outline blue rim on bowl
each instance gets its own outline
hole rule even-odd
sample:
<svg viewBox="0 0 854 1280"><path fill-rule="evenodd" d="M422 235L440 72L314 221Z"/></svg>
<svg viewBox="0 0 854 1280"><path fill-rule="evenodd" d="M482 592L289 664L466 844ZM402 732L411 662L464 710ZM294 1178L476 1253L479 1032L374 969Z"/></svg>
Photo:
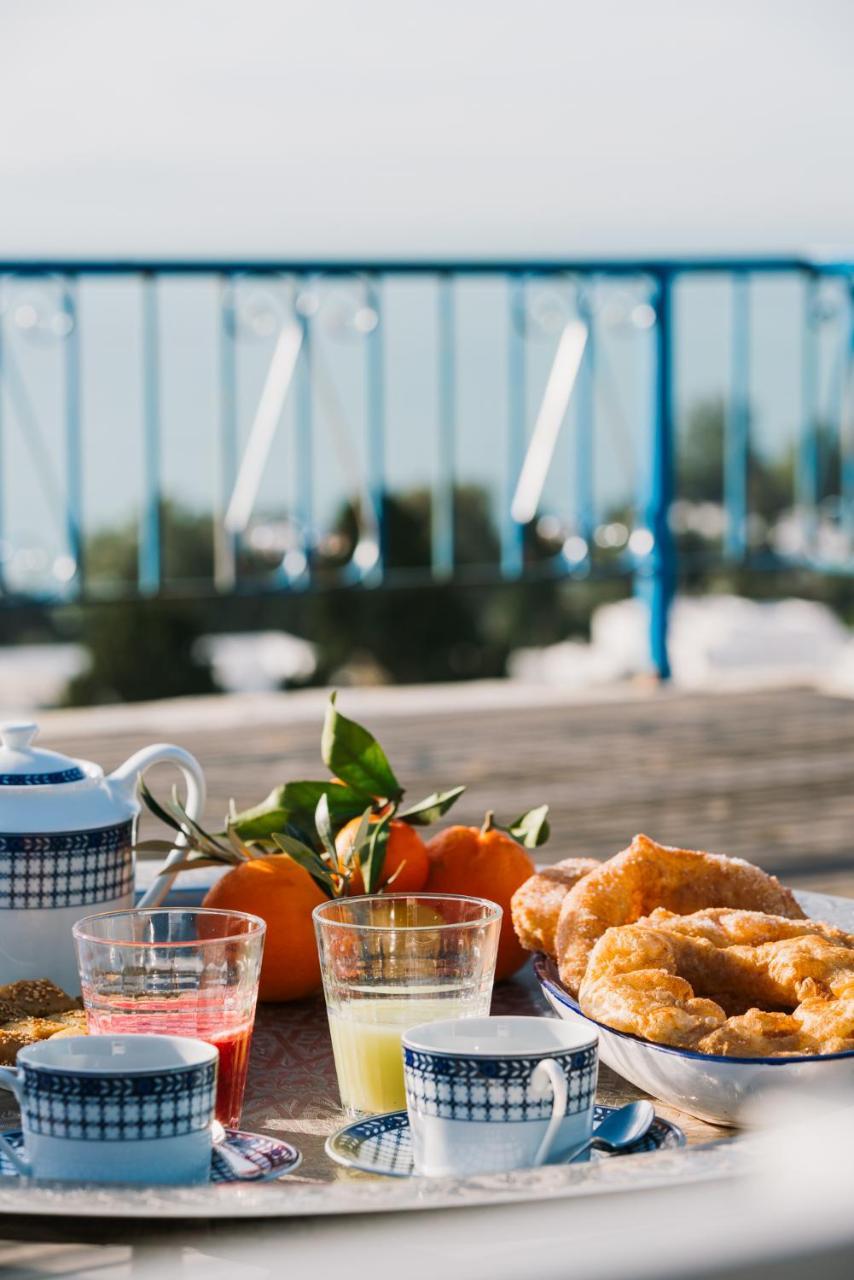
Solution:
<svg viewBox="0 0 854 1280"><path fill-rule="evenodd" d="M618 1030L585 1014L574 997L569 993L560 980L554 961L543 953L537 953L533 958L534 972L542 988L581 1019L612 1036L641 1045L648 1049L680 1058L696 1059L717 1064L780 1066L795 1064L826 1062L843 1059L854 1059L854 1050L818 1055L790 1055L770 1057L742 1057L704 1054L698 1051L660 1044L631 1033Z"/></svg>

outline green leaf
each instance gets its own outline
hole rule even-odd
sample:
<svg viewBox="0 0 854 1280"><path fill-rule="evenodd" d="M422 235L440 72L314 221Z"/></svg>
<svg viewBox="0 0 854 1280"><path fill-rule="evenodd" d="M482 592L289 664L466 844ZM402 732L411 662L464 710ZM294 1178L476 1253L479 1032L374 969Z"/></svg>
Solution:
<svg viewBox="0 0 854 1280"><path fill-rule="evenodd" d="M334 896L334 883L331 872L328 867L314 850L292 837L277 833L273 837L274 842L282 852L287 854L295 862L306 870L318 886L329 896Z"/></svg>
<svg viewBox="0 0 854 1280"><path fill-rule="evenodd" d="M366 894L373 894L378 890L385 860L391 822L393 814L389 812L378 822L372 825L361 861L362 876Z"/></svg>
<svg viewBox="0 0 854 1280"><path fill-rule="evenodd" d="M283 829L289 819L284 797L285 787L281 786L273 789L265 799L256 805L236 813L232 812L229 816L229 824L242 839L262 839Z"/></svg>
<svg viewBox="0 0 854 1280"><path fill-rule="evenodd" d="M237 856L239 861L247 861L252 860L259 855L253 852L237 835L232 827L228 826L226 832L226 837L231 848Z"/></svg>
<svg viewBox="0 0 854 1280"><path fill-rule="evenodd" d="M511 835L525 847L529 849L537 848L546 843L550 835L550 828L547 818L549 805L544 805L524 813L507 828Z"/></svg>
<svg viewBox="0 0 854 1280"><path fill-rule="evenodd" d="M332 861L332 865L337 868L338 864L338 857L335 845L329 809L328 798L324 792L318 800L314 817L315 826L324 848Z"/></svg>
<svg viewBox="0 0 854 1280"><path fill-rule="evenodd" d="M170 810L180 821L182 830L189 840L210 854L216 855L218 853L227 854L229 851L227 847L221 844L190 817L184 808L179 796L177 787L173 787Z"/></svg>
<svg viewBox="0 0 854 1280"><path fill-rule="evenodd" d="M209 857L197 850L189 849L184 857L174 863L170 864L169 870L170 874L189 869L216 868L221 869L229 864L223 859Z"/></svg>
<svg viewBox="0 0 854 1280"><path fill-rule="evenodd" d="M371 827L370 819L372 810L368 807L362 814L354 835L350 852L350 861L353 861L356 855L361 863L361 854L367 840Z"/></svg>
<svg viewBox="0 0 854 1280"><path fill-rule="evenodd" d="M155 798L142 777L140 777L138 785L139 796L145 805L153 815L177 832L181 832L182 828L178 820L164 809Z"/></svg>
<svg viewBox="0 0 854 1280"><path fill-rule="evenodd" d="M173 841L162 840L158 839L148 839L135 843L134 848L135 852L140 853L157 853L170 854L173 850L175 846Z"/></svg>
<svg viewBox="0 0 854 1280"><path fill-rule="evenodd" d="M386 799L394 802L399 800L403 792L379 743L365 728L341 715L336 709L334 693L329 700L322 734L321 751L323 760L332 773L339 777L365 799Z"/></svg>
<svg viewBox="0 0 854 1280"><path fill-rule="evenodd" d="M349 787L326 781L295 781L273 789L263 802L230 816L230 824L243 840L263 839L285 830L290 823L308 831L313 830L317 805L321 796L326 795L333 828L337 830L349 820L360 815L365 806L364 796Z"/></svg>
<svg viewBox="0 0 854 1280"><path fill-rule="evenodd" d="M417 803L404 810L397 813L397 817L411 825L418 826L427 826L438 820L447 813L465 791L465 786L460 786L441 793L434 793Z"/></svg>

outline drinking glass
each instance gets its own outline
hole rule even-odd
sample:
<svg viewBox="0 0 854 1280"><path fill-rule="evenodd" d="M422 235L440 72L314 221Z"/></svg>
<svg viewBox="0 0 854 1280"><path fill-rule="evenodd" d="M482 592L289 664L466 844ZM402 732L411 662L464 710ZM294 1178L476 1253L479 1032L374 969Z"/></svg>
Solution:
<svg viewBox="0 0 854 1280"><path fill-rule="evenodd" d="M489 1014L502 910L497 904L478 898L434 894L388 895L333 899L316 907L313 912L331 1037L342 1106L352 1116L402 1109L405 1104L401 1035L412 1025L442 1019Z"/></svg>
<svg viewBox="0 0 854 1280"><path fill-rule="evenodd" d="M73 926L85 1010L91 1034L151 1033L189 1036L207 1041L219 1050L216 1117L226 1128L238 1128L244 1096L266 925L262 919L245 913L202 909L156 909L119 911L85 917Z"/></svg>

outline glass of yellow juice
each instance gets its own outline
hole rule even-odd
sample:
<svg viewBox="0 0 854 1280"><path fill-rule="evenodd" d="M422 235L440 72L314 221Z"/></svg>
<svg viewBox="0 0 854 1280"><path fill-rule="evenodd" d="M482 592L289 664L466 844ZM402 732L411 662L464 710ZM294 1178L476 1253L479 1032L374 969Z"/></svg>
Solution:
<svg viewBox="0 0 854 1280"><path fill-rule="evenodd" d="M405 1030L420 1023L456 1017L484 1016L489 1013L502 911L498 905L483 899L426 893L336 898L315 908L314 917L331 1038L342 1105L350 1117L403 1109L405 1105L401 1036Z"/></svg>

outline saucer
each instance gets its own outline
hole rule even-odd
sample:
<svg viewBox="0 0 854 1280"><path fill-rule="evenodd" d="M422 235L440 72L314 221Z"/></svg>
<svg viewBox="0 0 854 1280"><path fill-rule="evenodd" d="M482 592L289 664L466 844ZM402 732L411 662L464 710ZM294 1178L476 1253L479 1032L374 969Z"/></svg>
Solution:
<svg viewBox="0 0 854 1280"><path fill-rule="evenodd" d="M414 1176L408 1115L404 1109L351 1122L328 1138L325 1147L327 1155L341 1165L369 1173L400 1177ZM686 1144L685 1134L675 1124L656 1116L651 1129L632 1146L619 1153L609 1153L592 1149L582 1159L598 1160L682 1147ZM595 1104L593 1111L594 1130L616 1108Z"/></svg>
<svg viewBox="0 0 854 1280"><path fill-rule="evenodd" d="M299 1150L290 1144L263 1135L242 1131L226 1130L227 1137L223 1145L254 1167L254 1172L237 1173L217 1148L212 1150L210 1185L218 1184L269 1181L293 1172L301 1164L302 1156ZM21 1175L4 1153L0 1150L0 1177L19 1179ZM24 1137L20 1130L3 1131L3 1137L17 1150L24 1146Z"/></svg>

